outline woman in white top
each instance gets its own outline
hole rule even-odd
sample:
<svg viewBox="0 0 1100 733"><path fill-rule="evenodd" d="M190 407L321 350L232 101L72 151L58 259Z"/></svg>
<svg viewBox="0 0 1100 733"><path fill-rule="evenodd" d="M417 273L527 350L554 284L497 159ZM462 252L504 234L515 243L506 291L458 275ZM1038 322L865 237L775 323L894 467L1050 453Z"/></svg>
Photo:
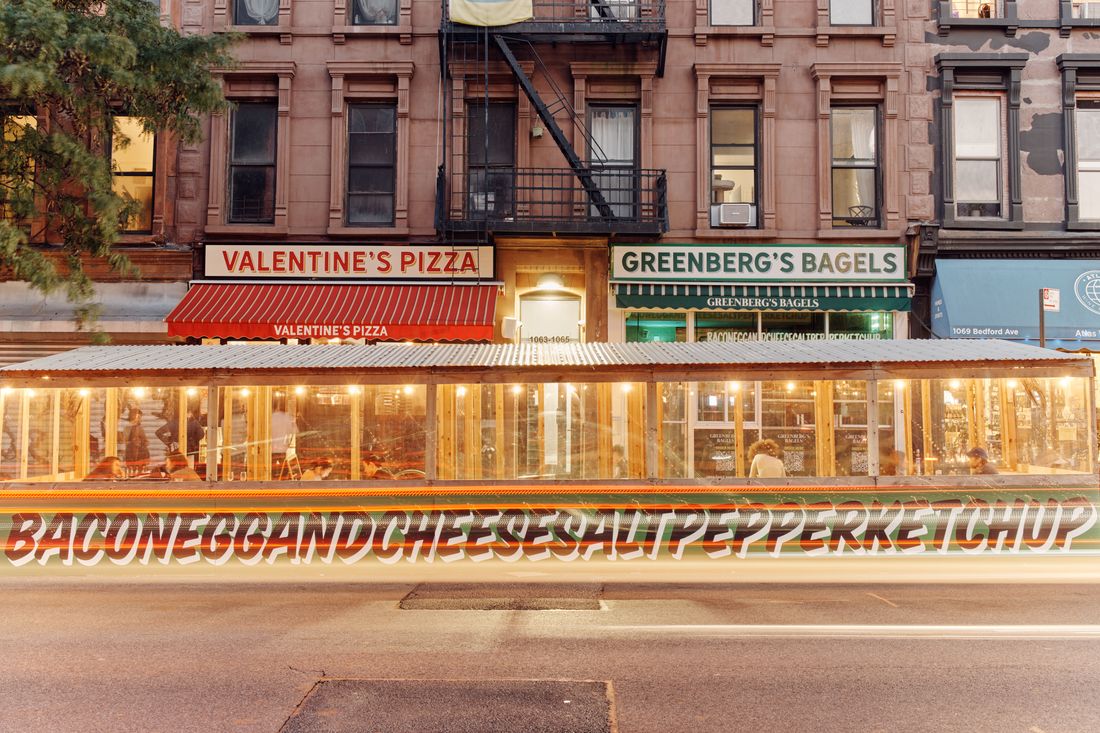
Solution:
<svg viewBox="0 0 1100 733"><path fill-rule="evenodd" d="M748 477L775 478L786 477L784 464L779 458L779 446L774 440L765 439L756 442L750 447L749 451L752 460Z"/></svg>

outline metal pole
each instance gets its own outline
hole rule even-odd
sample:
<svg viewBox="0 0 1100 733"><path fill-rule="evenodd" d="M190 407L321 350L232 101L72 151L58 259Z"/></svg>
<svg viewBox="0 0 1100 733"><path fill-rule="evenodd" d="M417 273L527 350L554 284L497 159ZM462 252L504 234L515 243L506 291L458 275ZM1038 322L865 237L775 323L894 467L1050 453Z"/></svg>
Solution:
<svg viewBox="0 0 1100 733"><path fill-rule="evenodd" d="M1045 349L1045 314L1043 294L1043 289L1039 289L1039 331L1040 347Z"/></svg>

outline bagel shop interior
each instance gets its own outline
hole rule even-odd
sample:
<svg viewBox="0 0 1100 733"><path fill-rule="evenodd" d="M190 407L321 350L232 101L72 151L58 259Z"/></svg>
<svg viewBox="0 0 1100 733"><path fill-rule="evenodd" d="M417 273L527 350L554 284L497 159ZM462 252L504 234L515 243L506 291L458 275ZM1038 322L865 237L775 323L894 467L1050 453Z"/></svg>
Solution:
<svg viewBox="0 0 1100 733"><path fill-rule="evenodd" d="M1000 474L1093 474L1097 468L1092 359L1004 341L937 340L729 343L514 345L435 344L88 347L0 369L0 476L6 482L131 481L285 482L338 481L565 483L599 481L705 484L751 479L754 445L771 440L783 470L762 482L800 478L838 486L850 477L937 476L949 481L973 472L976 448Z"/></svg>

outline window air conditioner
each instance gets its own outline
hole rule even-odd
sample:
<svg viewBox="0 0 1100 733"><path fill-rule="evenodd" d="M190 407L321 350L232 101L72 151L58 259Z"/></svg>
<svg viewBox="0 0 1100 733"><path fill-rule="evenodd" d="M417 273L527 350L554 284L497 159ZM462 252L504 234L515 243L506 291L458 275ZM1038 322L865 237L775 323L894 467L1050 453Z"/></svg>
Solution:
<svg viewBox="0 0 1100 733"><path fill-rule="evenodd" d="M756 205L746 203L722 203L711 206L711 227L737 227L756 226Z"/></svg>

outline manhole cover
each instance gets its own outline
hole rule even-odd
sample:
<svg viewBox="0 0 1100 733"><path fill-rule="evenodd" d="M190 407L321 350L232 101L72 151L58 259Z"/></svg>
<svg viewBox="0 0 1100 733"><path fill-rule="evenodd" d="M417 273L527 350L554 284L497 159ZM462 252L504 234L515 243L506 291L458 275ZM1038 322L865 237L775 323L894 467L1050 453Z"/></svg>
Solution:
<svg viewBox="0 0 1100 733"><path fill-rule="evenodd" d="M601 587L596 585L530 584L436 584L419 586L400 602L400 608L406 610L497 610L520 611L557 610L600 610Z"/></svg>
<svg viewBox="0 0 1100 733"><path fill-rule="evenodd" d="M476 681L360 680L326 679L319 682L280 730L284 733L611 733L611 710L606 683L593 681Z"/></svg>

